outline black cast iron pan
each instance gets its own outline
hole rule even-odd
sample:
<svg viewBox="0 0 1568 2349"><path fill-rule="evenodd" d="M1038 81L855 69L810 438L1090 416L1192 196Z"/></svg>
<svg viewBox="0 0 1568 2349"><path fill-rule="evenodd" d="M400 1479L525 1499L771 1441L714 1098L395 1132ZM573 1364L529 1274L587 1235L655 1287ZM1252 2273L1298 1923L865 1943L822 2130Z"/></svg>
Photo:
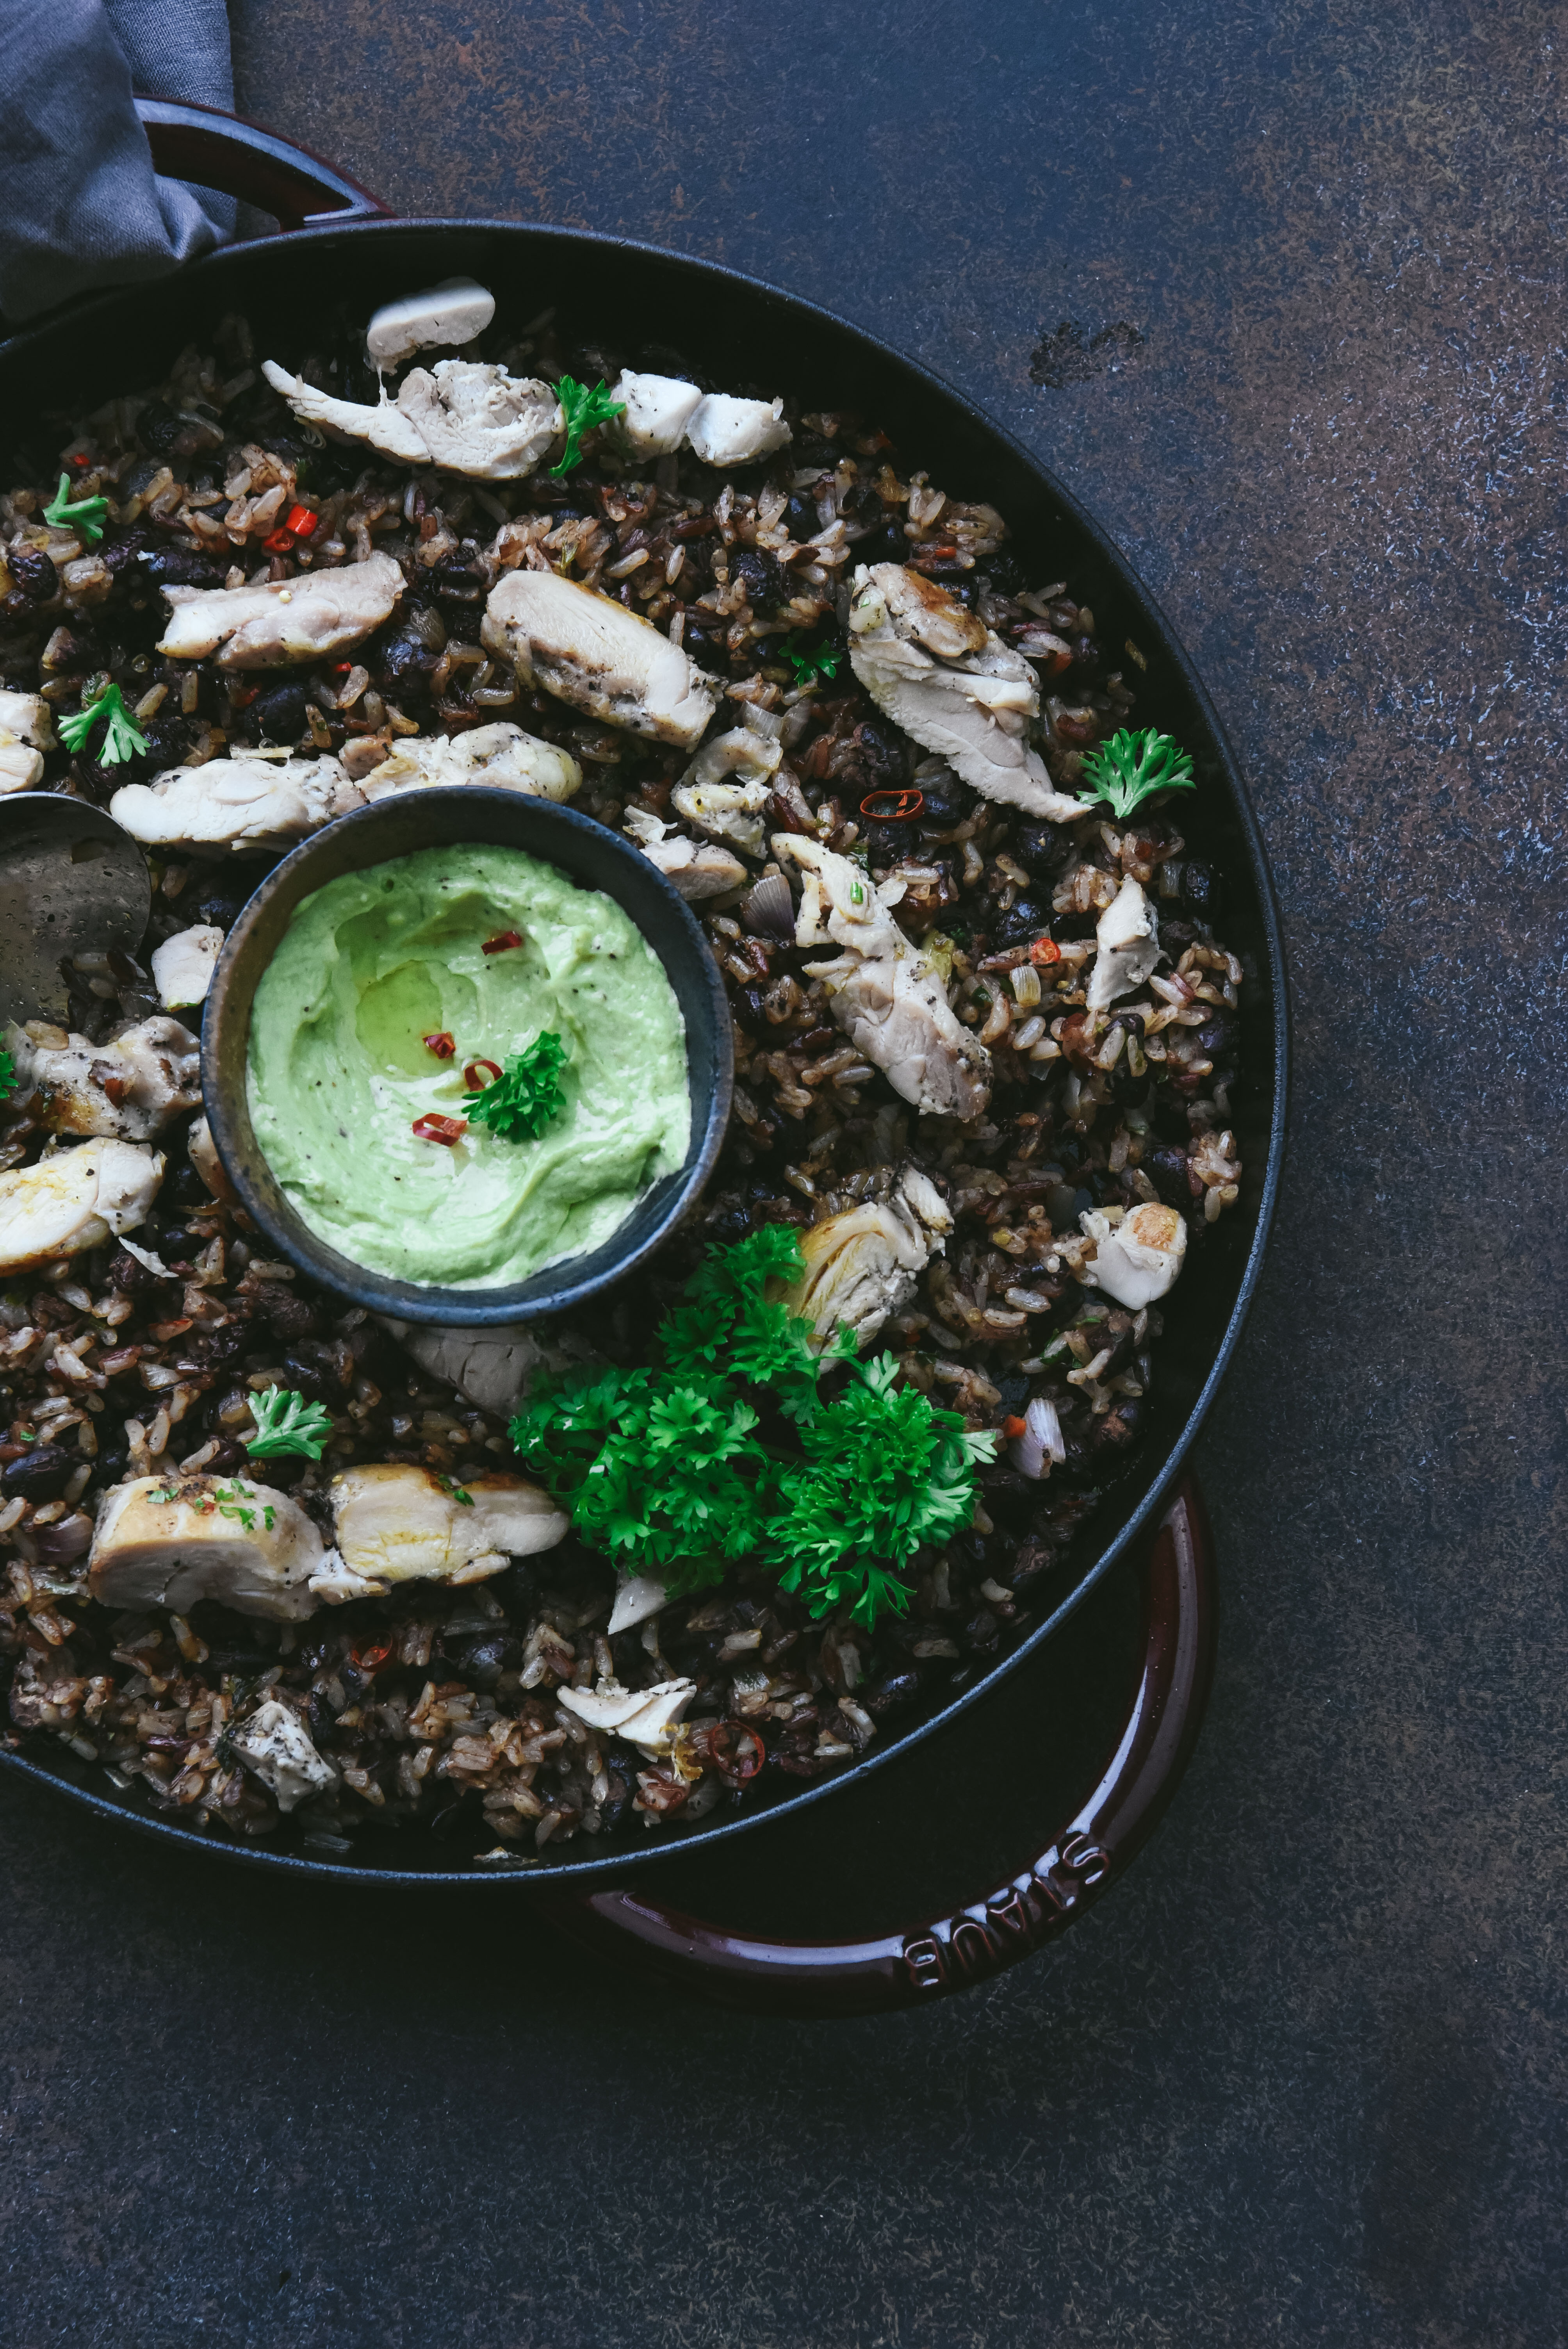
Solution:
<svg viewBox="0 0 1568 2349"><path fill-rule="evenodd" d="M1256 1280L1282 1170L1287 1068L1287 999L1280 926L1263 845L1240 772L1209 698L1170 625L1120 553L1060 483L961 394L911 360L810 304L720 266L625 241L530 223L394 221L356 183L271 133L199 108L142 101L159 169L222 188L278 217L283 233L225 250L154 285L97 295L0 345L0 457L37 437L46 416L87 411L116 392L160 377L182 345L203 338L229 310L248 313L270 356L294 360L318 320L342 308L358 322L388 298L459 273L480 278L518 326L553 305L566 333L672 347L720 380L741 374L822 408L858 409L892 436L902 466L925 465L952 494L989 499L1004 512L1031 571L1065 579L1095 611L1101 642L1126 654L1140 722L1159 722L1192 750L1201 788L1181 809L1190 845L1222 868L1228 888L1222 934L1245 962L1243 1065L1233 1116L1247 1169L1241 1199L1191 1258L1171 1313L1146 1439L1084 1527L1039 1621L1020 1645L844 1772L646 1847L575 1843L503 1880L563 1889L656 1865L662 1857L749 1831L882 1768L985 1692L1038 1646L1136 1541L1148 1539L1234 1348ZM60 1747L58 1756L0 1757L155 1833L269 1868L408 1885L497 1882L430 1837L366 1836L351 1864L219 1841L105 1792L99 1774Z"/></svg>

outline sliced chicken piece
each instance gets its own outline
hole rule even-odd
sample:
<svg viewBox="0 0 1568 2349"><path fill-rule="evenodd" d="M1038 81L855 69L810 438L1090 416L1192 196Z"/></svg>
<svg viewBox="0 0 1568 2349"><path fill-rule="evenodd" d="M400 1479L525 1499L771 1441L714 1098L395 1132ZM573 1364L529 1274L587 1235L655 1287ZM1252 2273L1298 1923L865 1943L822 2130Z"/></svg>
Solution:
<svg viewBox="0 0 1568 2349"><path fill-rule="evenodd" d="M230 669L271 668L308 662L355 646L388 618L404 592L403 573L390 555L375 552L365 561L301 575L291 580L222 590L169 585L161 590L173 609L158 649L170 658L195 659L217 653L218 666Z"/></svg>
<svg viewBox="0 0 1568 2349"><path fill-rule="evenodd" d="M781 398L769 402L711 393L702 399L686 420L686 436L689 446L701 461L718 467L732 467L752 462L787 445L792 438L790 428L784 420Z"/></svg>
<svg viewBox="0 0 1568 2349"><path fill-rule="evenodd" d="M32 1166L0 1174L0 1276L76 1254L139 1226L150 1208L164 1173L165 1159L148 1147L106 1139L44 1156Z"/></svg>
<svg viewBox="0 0 1568 2349"><path fill-rule="evenodd" d="M613 429L622 446L633 456L645 458L675 453L681 446L688 422L705 398L698 388L681 379L624 370L612 390L611 398L624 406L624 413L615 420Z"/></svg>
<svg viewBox="0 0 1568 2349"><path fill-rule="evenodd" d="M490 592L480 634L484 647L510 660L525 683L548 691L600 721L694 750L716 709L719 688L656 628L614 600L550 572L518 571L506 575Z"/></svg>
<svg viewBox="0 0 1568 2349"><path fill-rule="evenodd" d="M557 1692L558 1702L592 1729L618 1737L634 1744L652 1760L670 1751L675 1731L696 1690L695 1682L679 1678L643 1691L628 1692L611 1682L601 1682L593 1692L563 1687Z"/></svg>
<svg viewBox="0 0 1568 2349"><path fill-rule="evenodd" d="M694 843L688 836L674 832L666 823L640 810L628 811L624 829L686 900L694 901L723 894L743 885L748 877L747 867L728 850L712 842Z"/></svg>
<svg viewBox="0 0 1568 2349"><path fill-rule="evenodd" d="M1096 1252L1081 1277L1130 1311L1139 1312L1171 1290L1182 1268L1187 1242L1187 1225L1177 1210L1161 1204L1146 1201L1115 1222L1107 1210L1086 1210L1079 1217L1081 1230L1096 1243Z"/></svg>
<svg viewBox="0 0 1568 2349"><path fill-rule="evenodd" d="M47 706L38 695L0 688L0 794L32 789L44 779L44 750L57 747Z"/></svg>
<svg viewBox="0 0 1568 2349"><path fill-rule="evenodd" d="M277 853L335 818L366 804L365 796L335 758L267 760L241 756L211 760L198 768L176 768L159 774L150 783L122 786L110 802L109 813L131 836L145 844L245 853Z"/></svg>
<svg viewBox="0 0 1568 2349"><path fill-rule="evenodd" d="M334 1477L330 1489L335 1515L336 1558L315 1583L324 1595L334 1598L384 1593L401 1582L418 1579L461 1583L480 1579L503 1569L510 1557L530 1556L556 1545L570 1523L542 1489L511 1475L490 1472L463 1486L414 1465L376 1465L348 1469Z"/></svg>
<svg viewBox="0 0 1568 2349"><path fill-rule="evenodd" d="M806 1267L802 1278L778 1292L791 1312L811 1324L811 1344L820 1352L841 1327L847 1326L862 1350L892 1313L902 1309L913 1294L917 1279L934 1254L943 1253L953 1219L945 1203L927 1176L911 1165L905 1168L887 1202L864 1202L801 1233L799 1245Z"/></svg>
<svg viewBox="0 0 1568 2349"><path fill-rule="evenodd" d="M387 1316L378 1318L418 1365L444 1382L457 1388L480 1409L500 1414L509 1413L525 1391L530 1375L537 1369L564 1367L566 1356L554 1357L528 1325L498 1325L481 1330L401 1321Z"/></svg>
<svg viewBox="0 0 1568 2349"><path fill-rule="evenodd" d="M111 1488L105 1497L88 1559L88 1583L93 1598L113 1608L164 1608L185 1616L200 1599L213 1599L241 1613L294 1621L312 1614L318 1603L308 1584L325 1554L321 1535L303 1508L288 1494L245 1478L173 1475L138 1478Z"/></svg>
<svg viewBox="0 0 1568 2349"><path fill-rule="evenodd" d="M806 967L827 984L833 1018L868 1061L883 1070L897 1092L924 1112L967 1120L980 1114L990 1098L991 1056L954 1015L937 971L891 917L900 884L878 888L860 866L802 834L780 834L774 836L771 850L782 867L795 863L806 878L794 936L798 947L838 946L838 957Z"/></svg>
<svg viewBox="0 0 1568 2349"><path fill-rule="evenodd" d="M211 925L199 925L176 934L153 951L150 968L162 1002L171 1010L202 1004L223 945L225 932Z"/></svg>
<svg viewBox="0 0 1568 2349"><path fill-rule="evenodd" d="M559 802L568 801L582 785L582 768L569 753L507 721L468 730L456 737L405 737L397 742L388 755L361 778L359 786L367 802L407 789L473 783L506 788Z"/></svg>
<svg viewBox="0 0 1568 2349"><path fill-rule="evenodd" d="M464 345L490 325L495 310L495 297L474 279L458 276L382 305L374 313L366 334L366 356L380 368L394 368L418 348Z"/></svg>
<svg viewBox="0 0 1568 2349"><path fill-rule="evenodd" d="M264 361L262 371L269 384L283 396L300 420L366 443L395 461L423 465L429 463L429 452L420 433L384 388L378 404L370 406L342 400L305 382L273 361Z"/></svg>
<svg viewBox="0 0 1568 2349"><path fill-rule="evenodd" d="M909 566L886 564L856 571L849 623L851 666L873 699L913 740L946 759L961 778L990 800L1014 804L1042 819L1062 823L1080 821L1085 810L1077 800L1057 792L1038 752L1029 746L1028 727L1039 712L1039 682L1035 669L937 584Z"/></svg>
<svg viewBox="0 0 1568 2349"><path fill-rule="evenodd" d="M449 358L438 363L432 370L415 369L405 378L397 396L397 407L420 435L436 466L480 480L518 480L532 472L561 427L561 409L553 389L541 379L514 379L502 367Z"/></svg>
<svg viewBox="0 0 1568 2349"><path fill-rule="evenodd" d="M84 1036L31 1022L26 1030L8 1023L4 1032L5 1046L14 1056L19 1094L43 1093L36 1122L57 1133L111 1136L130 1141L153 1140L175 1115L196 1107L200 1100L200 1041L179 1020L158 1014L129 1028L111 1042L93 1044ZM65 1035L64 1044L49 1040Z"/></svg>
<svg viewBox="0 0 1568 2349"><path fill-rule="evenodd" d="M620 1578L606 1630L606 1637L611 1638L657 1615L667 1602L667 1593L665 1586L653 1578L638 1576L624 1576Z"/></svg>
<svg viewBox="0 0 1568 2349"><path fill-rule="evenodd" d="M1096 928L1097 954L1088 987L1086 1005L1089 1010L1104 1009L1127 994L1142 986L1153 971L1161 957L1157 910L1135 878L1123 880L1118 895L1100 915Z"/></svg>
<svg viewBox="0 0 1568 2349"><path fill-rule="evenodd" d="M754 858L761 858L764 843L763 815L783 753L779 742L743 727L728 730L703 747L673 792L673 803L679 813L714 838L728 841Z"/></svg>
<svg viewBox="0 0 1568 2349"><path fill-rule="evenodd" d="M229 1731L229 1742L243 1764L273 1793L280 1813L290 1814L305 1801L338 1784L338 1770L320 1754L304 1726L291 1708L276 1699L268 1699L251 1716Z"/></svg>
<svg viewBox="0 0 1568 2349"><path fill-rule="evenodd" d="M207 1118L203 1117L192 1123L187 1133L187 1155L205 1187L213 1197L231 1205L239 1205L239 1200L217 1152Z"/></svg>
<svg viewBox="0 0 1568 2349"><path fill-rule="evenodd" d="M366 443L398 462L437 465L478 479L521 479L533 471L560 428L560 406L551 387L541 380L513 378L503 367L452 358L438 362L433 370L415 369L405 378L394 403L384 395L376 407L335 399L268 361L263 372L302 419Z"/></svg>

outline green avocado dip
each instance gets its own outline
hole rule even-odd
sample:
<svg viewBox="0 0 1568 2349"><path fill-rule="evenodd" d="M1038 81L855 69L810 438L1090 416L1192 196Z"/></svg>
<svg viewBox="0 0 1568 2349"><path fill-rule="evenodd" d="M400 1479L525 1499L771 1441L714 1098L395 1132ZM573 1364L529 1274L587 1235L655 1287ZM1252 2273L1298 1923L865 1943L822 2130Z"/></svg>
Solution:
<svg viewBox="0 0 1568 2349"><path fill-rule="evenodd" d="M691 1114L681 1013L665 971L637 926L606 894L578 888L553 867L513 848L475 845L428 849L337 878L301 902L255 992L248 1048L248 1101L256 1140L285 1195L313 1233L357 1264L411 1282L473 1288L518 1283L552 1262L596 1248L619 1228L649 1183L684 1163ZM562 1105L535 1139L505 1139L464 1109L465 1069L484 1059L498 1067L551 1033L563 1042ZM452 1146L414 1134L415 1122L426 1117L466 1122ZM446 1034L454 1049L442 1058L424 1040Z"/></svg>

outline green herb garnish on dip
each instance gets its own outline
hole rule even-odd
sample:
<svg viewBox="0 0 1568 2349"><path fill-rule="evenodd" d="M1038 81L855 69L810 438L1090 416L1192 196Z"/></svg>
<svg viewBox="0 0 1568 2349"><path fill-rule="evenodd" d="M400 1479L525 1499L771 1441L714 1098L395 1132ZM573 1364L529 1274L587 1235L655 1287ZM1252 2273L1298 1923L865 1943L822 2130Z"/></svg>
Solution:
<svg viewBox="0 0 1568 2349"><path fill-rule="evenodd" d="M337 878L302 902L259 985L253 1008L246 1086L255 1138L286 1195L312 1231L355 1263L419 1284L480 1288L523 1280L549 1263L597 1247L620 1227L648 1185L684 1162L691 1125L683 1020L667 977L644 936L614 901L517 849L478 845L425 850ZM543 1076L549 1071L548 1115L491 1123L475 1113L494 1079L516 1100L524 1071Z"/></svg>

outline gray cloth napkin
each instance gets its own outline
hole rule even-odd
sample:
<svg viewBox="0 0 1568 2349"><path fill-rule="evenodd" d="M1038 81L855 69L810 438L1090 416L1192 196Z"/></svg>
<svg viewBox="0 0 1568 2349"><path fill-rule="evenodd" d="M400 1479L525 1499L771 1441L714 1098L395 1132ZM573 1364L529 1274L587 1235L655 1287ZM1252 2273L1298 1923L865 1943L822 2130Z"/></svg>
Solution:
<svg viewBox="0 0 1568 2349"><path fill-rule="evenodd" d="M153 279L234 235L233 201L155 174L146 136L132 105L132 90L232 109L233 82L225 0L0 0L0 311L15 325L91 286Z"/></svg>

